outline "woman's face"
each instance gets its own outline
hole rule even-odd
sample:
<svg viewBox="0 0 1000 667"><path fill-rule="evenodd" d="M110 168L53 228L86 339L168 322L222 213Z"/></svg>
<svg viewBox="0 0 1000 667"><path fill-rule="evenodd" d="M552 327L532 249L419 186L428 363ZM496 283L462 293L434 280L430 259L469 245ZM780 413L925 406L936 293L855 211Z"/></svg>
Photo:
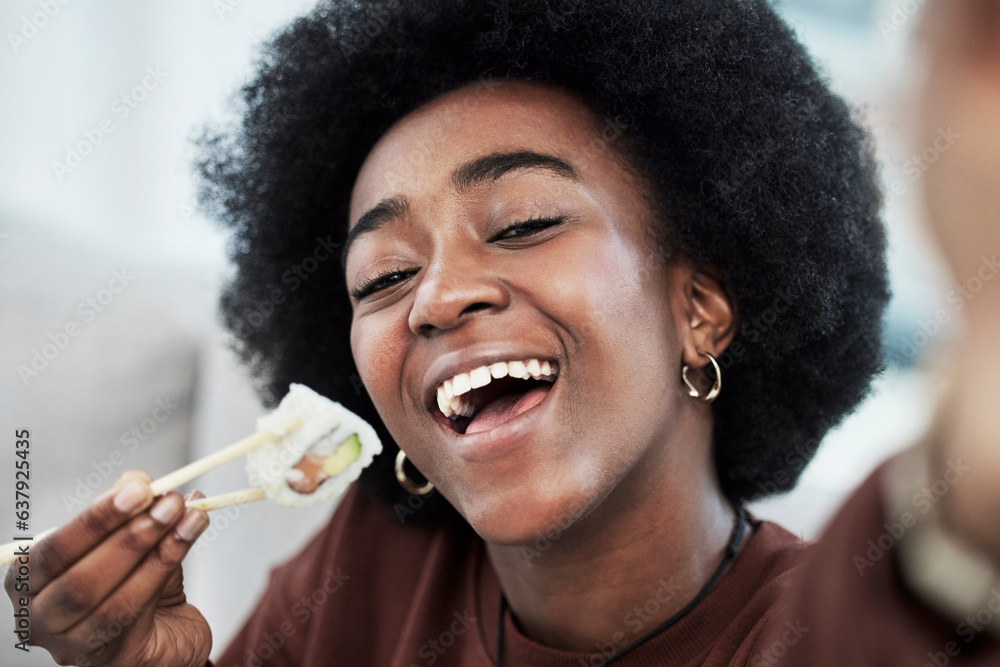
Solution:
<svg viewBox="0 0 1000 667"><path fill-rule="evenodd" d="M350 343L361 377L387 428L410 459L486 540L507 545L532 541L554 526L566 527L615 494L631 497L646 480L669 484L661 474L693 410L679 380L683 334L688 327L683 263L665 262L651 242L651 214L636 185L605 141L616 132L571 95L524 81L473 84L448 93L403 118L371 149L352 190L347 278L354 308ZM495 378L483 366L499 375L521 372L519 363L535 359L555 378ZM477 384L491 382L452 399L466 381ZM466 414L454 420L445 415L453 409Z"/></svg>

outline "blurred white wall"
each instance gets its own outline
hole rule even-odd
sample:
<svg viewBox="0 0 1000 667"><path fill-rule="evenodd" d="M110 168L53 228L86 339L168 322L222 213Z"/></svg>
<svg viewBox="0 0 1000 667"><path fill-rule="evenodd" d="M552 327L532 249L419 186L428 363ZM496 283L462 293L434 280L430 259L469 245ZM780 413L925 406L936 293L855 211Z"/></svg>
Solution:
<svg viewBox="0 0 1000 667"><path fill-rule="evenodd" d="M73 512L61 500L123 447L122 434L147 420L158 399L177 399L177 413L114 468L143 467L155 476L248 434L261 410L215 321L215 300L227 270L222 233L195 214L189 138L203 121L224 116L228 97L249 74L258 41L313 4L313 0L180 0L170 3L104 1L6 0L0 7L0 92L0 425L5 435L15 428L33 429L34 531L65 522ZM837 89L856 105L877 136L887 184L902 183L902 194L889 196L886 214L893 246L891 259L895 293L886 341L898 364L879 384L874 398L827 440L795 493L755 505L754 510L811 537L842 499L885 456L918 437L926 422L935 381L921 371L920 358L953 333L954 324L928 335L927 323L942 306L949 284L920 230L919 180L908 172L906 96L920 74L908 42L916 23L907 0L788 0L780 5ZM262 504L217 517L185 567L189 596L212 622L217 655L250 609L272 564L294 551L329 514L331 507L294 511ZM71 321L82 328L37 376L25 380L17 370ZM77 305L103 291L116 270L135 277L94 320L85 323ZM200 479L198 487L213 494L246 486L239 463ZM6 516L12 482L12 452L0 447L0 516ZM44 651L12 655L8 641L0 647L0 664L52 665ZM0 623L7 624L11 607L3 595ZM102 479L95 493L109 486L114 477ZM0 542L10 529L0 525Z"/></svg>

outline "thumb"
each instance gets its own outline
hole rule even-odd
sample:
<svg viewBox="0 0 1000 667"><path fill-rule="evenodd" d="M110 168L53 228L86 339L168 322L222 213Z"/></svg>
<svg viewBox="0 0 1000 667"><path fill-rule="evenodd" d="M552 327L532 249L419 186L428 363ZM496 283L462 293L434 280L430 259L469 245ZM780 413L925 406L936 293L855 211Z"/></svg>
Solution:
<svg viewBox="0 0 1000 667"><path fill-rule="evenodd" d="M183 573L182 566L178 565L168 577L161 591L159 599L157 603L157 607L171 607L186 603L186 597L183 586Z"/></svg>

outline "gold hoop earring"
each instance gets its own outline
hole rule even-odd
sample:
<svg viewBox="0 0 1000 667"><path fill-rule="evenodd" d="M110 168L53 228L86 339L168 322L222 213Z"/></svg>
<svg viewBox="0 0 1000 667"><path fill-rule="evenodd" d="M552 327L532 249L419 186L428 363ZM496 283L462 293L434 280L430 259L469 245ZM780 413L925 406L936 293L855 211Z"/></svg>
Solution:
<svg viewBox="0 0 1000 667"><path fill-rule="evenodd" d="M405 490L412 494L424 496L431 492L435 486L429 481L422 486L418 486L405 474L404 465L407 459L404 451L400 448L395 460L395 475L398 482Z"/></svg>
<svg viewBox="0 0 1000 667"><path fill-rule="evenodd" d="M721 370L715 357L711 354L696 348L698 353L708 357L713 367L715 374L715 380L711 388L706 395L702 395L693 385L688 378L687 373L690 367L685 364L682 368L682 378L688 389L688 395L704 403L711 403L716 399L721 391L722 382L721 379Z"/></svg>

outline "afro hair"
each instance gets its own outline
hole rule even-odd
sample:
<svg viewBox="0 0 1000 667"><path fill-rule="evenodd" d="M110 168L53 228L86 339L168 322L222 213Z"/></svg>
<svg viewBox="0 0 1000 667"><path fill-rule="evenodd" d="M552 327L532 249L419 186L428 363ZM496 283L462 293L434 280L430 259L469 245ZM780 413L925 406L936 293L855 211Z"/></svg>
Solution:
<svg viewBox="0 0 1000 667"><path fill-rule="evenodd" d="M356 372L349 344L352 309L338 256L347 232L349 199L358 170L375 142L401 117L440 94L472 82L511 77L541 82L574 92L625 133L631 161L645 176L661 215L660 236L677 252L721 270L736 304L741 327L721 360L727 388L713 405L715 462L722 490L735 503L791 489L824 435L866 396L872 377L882 369L881 318L888 299L884 232L878 216L881 203L870 141L843 101L831 93L800 43L765 0L328 0L269 39L239 98L239 120L207 127L199 139L200 198L207 211L234 231L231 252L237 270L221 301L223 322L234 333L239 353L258 379L265 402L273 405L297 381L337 400L375 425L387 447L361 478L362 488L402 509L423 505L414 518L440 522L456 513L440 495L416 501L397 485L391 468L398 449L383 426Z"/></svg>

